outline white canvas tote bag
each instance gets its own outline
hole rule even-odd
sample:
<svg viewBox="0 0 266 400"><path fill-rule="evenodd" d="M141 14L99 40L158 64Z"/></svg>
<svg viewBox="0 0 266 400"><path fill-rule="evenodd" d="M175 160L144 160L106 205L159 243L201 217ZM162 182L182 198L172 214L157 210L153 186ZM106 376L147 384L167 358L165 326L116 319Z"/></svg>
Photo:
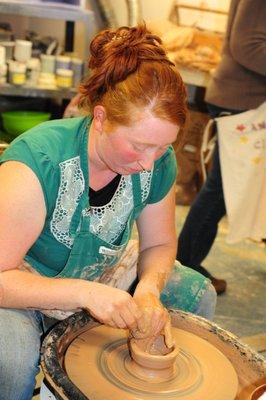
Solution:
<svg viewBox="0 0 266 400"><path fill-rule="evenodd" d="M250 238L256 240L260 240L266 237L266 101L259 108L235 115L218 118L216 119L217 125L222 177L224 194L229 226L229 231L227 239L228 243L234 243L246 238Z"/></svg>

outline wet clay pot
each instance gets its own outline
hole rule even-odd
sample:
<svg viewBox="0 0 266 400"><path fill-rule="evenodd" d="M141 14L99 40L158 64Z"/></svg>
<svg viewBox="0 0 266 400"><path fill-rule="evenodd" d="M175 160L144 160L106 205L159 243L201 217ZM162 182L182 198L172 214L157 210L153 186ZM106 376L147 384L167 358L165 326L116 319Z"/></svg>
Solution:
<svg viewBox="0 0 266 400"><path fill-rule="evenodd" d="M234 400L257 400L258 388L265 383L266 375L266 364L264 358L246 345L242 343L231 333L208 321L203 318L195 316L189 313L182 312L170 311L172 322L172 326L195 335L210 343L228 358L236 373L238 380L238 386L237 393ZM47 383L57 399L70 400L99 400L96 396L89 397L71 380L66 371L65 364L66 353L70 344L76 340L88 331L101 326L85 312L79 312L66 319L53 328L51 332L46 336L42 348L41 363ZM89 386L90 384L90 368L97 368L97 365L88 365L88 372L86 376ZM150 397L146 395L146 399L154 399L154 395ZM221 384L217 379L217 385ZM109 398L107 394L105 400Z"/></svg>
<svg viewBox="0 0 266 400"><path fill-rule="evenodd" d="M170 379L175 376L176 370L175 365L175 361L179 352L179 349L176 345L169 354L161 355L156 355L150 354L142 350L134 339L129 340L129 346L130 354L132 359L129 366L130 372L140 379L147 381L158 382L162 382Z"/></svg>

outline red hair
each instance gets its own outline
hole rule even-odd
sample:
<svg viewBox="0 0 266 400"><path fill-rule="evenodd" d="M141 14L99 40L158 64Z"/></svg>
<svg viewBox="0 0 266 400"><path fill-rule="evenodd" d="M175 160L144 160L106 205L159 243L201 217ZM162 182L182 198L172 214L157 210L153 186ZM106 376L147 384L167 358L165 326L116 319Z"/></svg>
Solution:
<svg viewBox="0 0 266 400"><path fill-rule="evenodd" d="M89 61L90 74L80 87L81 96L80 107L92 113L95 106L99 104L105 107L108 121L113 125L125 125L130 126L134 121L134 110L147 110L157 117L166 120L179 126L183 126L185 122L187 109L186 104L186 91L182 79L175 66L167 57L160 38L147 30L146 26L143 24L133 28L122 27L117 30L106 30L99 33L92 41L90 47L91 55Z"/></svg>

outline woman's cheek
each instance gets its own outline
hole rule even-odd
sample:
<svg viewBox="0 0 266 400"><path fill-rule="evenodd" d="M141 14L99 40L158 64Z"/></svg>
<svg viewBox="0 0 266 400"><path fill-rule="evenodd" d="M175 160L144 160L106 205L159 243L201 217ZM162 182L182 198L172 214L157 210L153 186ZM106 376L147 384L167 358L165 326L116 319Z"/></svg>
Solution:
<svg viewBox="0 0 266 400"><path fill-rule="evenodd" d="M121 155L123 160L126 162L133 162L139 159L138 155L135 151L129 150L124 150L124 151Z"/></svg>

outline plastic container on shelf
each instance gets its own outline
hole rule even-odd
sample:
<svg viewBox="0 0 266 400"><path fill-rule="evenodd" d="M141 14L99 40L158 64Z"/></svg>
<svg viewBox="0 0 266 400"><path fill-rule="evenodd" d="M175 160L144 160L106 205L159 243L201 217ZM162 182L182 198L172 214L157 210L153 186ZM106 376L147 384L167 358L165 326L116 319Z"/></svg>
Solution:
<svg viewBox="0 0 266 400"><path fill-rule="evenodd" d="M26 66L27 66L26 73L26 82L27 86L36 87L37 85L40 72L40 60L37 58L30 58L27 63Z"/></svg>
<svg viewBox="0 0 266 400"><path fill-rule="evenodd" d="M71 65L71 58L68 56L56 56L56 65L55 69L70 69Z"/></svg>
<svg viewBox="0 0 266 400"><path fill-rule="evenodd" d="M56 72L56 81L58 88L71 88L73 85L73 71L68 69L57 69Z"/></svg>
<svg viewBox="0 0 266 400"><path fill-rule="evenodd" d="M28 61L31 57L32 51L32 41L22 40L19 39L15 41L14 56L15 60L19 62L24 63Z"/></svg>
<svg viewBox="0 0 266 400"><path fill-rule="evenodd" d="M26 80L26 64L24 63L18 63L20 62L10 60L8 63L8 79L11 84L17 85L21 85L25 84Z"/></svg>
<svg viewBox="0 0 266 400"><path fill-rule="evenodd" d="M44 73L50 73L54 74L55 72L55 64L56 60L54 55L43 54L42 53L40 57L41 61L41 71Z"/></svg>
<svg viewBox="0 0 266 400"><path fill-rule="evenodd" d="M0 84L2 84L6 83L7 79L7 64L0 64Z"/></svg>
<svg viewBox="0 0 266 400"><path fill-rule="evenodd" d="M14 49L15 45L15 42L11 41L1 41L0 44L1 46L5 47L6 53L6 61L14 59L13 58Z"/></svg>
<svg viewBox="0 0 266 400"><path fill-rule="evenodd" d="M49 89L53 90L57 89L56 79L55 74L49 73L41 72L38 79L38 88L43 89Z"/></svg>

